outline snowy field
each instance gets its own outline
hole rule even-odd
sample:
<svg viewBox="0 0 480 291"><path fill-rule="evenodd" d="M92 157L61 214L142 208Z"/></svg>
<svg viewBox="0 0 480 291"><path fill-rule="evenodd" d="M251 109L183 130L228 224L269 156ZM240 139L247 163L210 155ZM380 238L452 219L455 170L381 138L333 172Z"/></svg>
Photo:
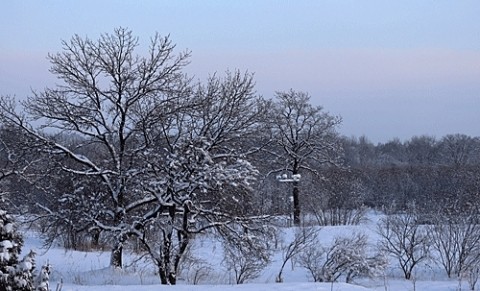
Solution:
<svg viewBox="0 0 480 291"><path fill-rule="evenodd" d="M53 291L59 282L63 281L62 291L136 290L134 291L173 290L180 291L227 290L244 291L248 290L277 291L303 290L310 291L346 291L377 290L406 291L410 290L437 291L450 291L469 290L467 281L461 282L455 279L448 279L442 270L436 267L425 265L417 269L414 274L414 279L409 281L402 279L401 271L395 266L395 262L391 261L385 276L374 278L357 278L353 284L339 283L314 283L307 271L299 266L288 262L284 272L284 283L275 283L275 278L280 268L282 255L280 250L275 253L272 263L262 272L261 276L242 285L236 285L232 284L233 277L222 264L222 249L219 243L212 239L205 237L198 239L195 243L194 251L200 263L192 263L192 269L180 274L178 285L174 286L161 286L153 268L146 259L139 259L135 256L125 254L124 258L126 267L122 270L114 270L108 267L110 252L89 252L69 251L53 247L48 250L42 249L42 242L34 232L27 232L25 246L23 250L24 255L30 249L34 249L37 253L36 261L37 269L48 261L53 267L50 282L50 286ZM320 232L322 243L330 244L335 236L361 232L368 235L371 243L375 244L378 239L376 232L376 221L378 217L372 216L370 220L361 225L357 226L323 227ZM198 285L192 285L192 275L193 269L198 269L200 265L205 267L209 270L199 281ZM293 237L293 228L282 228L284 241L287 241Z"/></svg>

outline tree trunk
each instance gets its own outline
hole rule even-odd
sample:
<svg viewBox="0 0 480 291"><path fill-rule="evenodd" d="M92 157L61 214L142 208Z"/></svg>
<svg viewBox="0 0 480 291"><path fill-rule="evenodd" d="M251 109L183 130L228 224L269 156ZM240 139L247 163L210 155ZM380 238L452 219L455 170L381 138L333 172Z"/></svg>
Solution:
<svg viewBox="0 0 480 291"><path fill-rule="evenodd" d="M112 267L121 269L123 265L122 259L123 247L123 243L121 242L117 242L112 251L111 255L110 264Z"/></svg>
<svg viewBox="0 0 480 291"><path fill-rule="evenodd" d="M171 263L172 257L172 248L173 240L172 242L173 231L173 227L175 216L176 206L174 205L168 207L169 216L171 225L166 229L162 229L163 235L163 245L161 251L161 258L162 262L160 264L159 269L159 273L161 281L161 284L166 285L176 285L176 277L174 272L172 276L172 267Z"/></svg>
<svg viewBox="0 0 480 291"><path fill-rule="evenodd" d="M160 280L162 285L167 285L169 284L168 279L167 272L166 268L160 266L159 268L158 266Z"/></svg>
<svg viewBox="0 0 480 291"><path fill-rule="evenodd" d="M301 213L299 197L299 190L298 183L299 182L295 181L293 183L293 215L294 225L296 226L300 226L301 221L300 217Z"/></svg>
<svg viewBox="0 0 480 291"><path fill-rule="evenodd" d="M170 285L176 285L176 280L177 280L175 271L171 271L169 274L169 277Z"/></svg>
<svg viewBox="0 0 480 291"><path fill-rule="evenodd" d="M162 266L158 266L159 275L160 279L162 285L176 285L177 278L176 276L176 272L174 271L169 270L169 269Z"/></svg>
<svg viewBox="0 0 480 291"><path fill-rule="evenodd" d="M164 232L163 245L161 259L162 260L161 265L159 269L159 273L161 282L161 284L166 285L171 285L170 279L171 257L172 232L171 231Z"/></svg>
<svg viewBox="0 0 480 291"><path fill-rule="evenodd" d="M91 246L95 249L99 249L100 245L100 231L96 230L92 230L90 234L91 234Z"/></svg>

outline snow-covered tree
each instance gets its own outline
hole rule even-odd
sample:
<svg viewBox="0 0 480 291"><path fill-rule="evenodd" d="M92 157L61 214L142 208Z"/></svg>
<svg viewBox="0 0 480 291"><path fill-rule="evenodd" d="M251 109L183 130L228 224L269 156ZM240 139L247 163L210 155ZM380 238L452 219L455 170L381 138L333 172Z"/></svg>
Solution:
<svg viewBox="0 0 480 291"><path fill-rule="evenodd" d="M124 230L131 227L131 215L156 198L143 194L138 187L139 176L144 173L145 165L141 158L152 143L151 129L161 127L166 117L178 110L177 101L186 97L189 90L186 79L181 70L188 62L189 52L174 53L175 46L168 37L153 36L145 58L135 53L139 45L138 39L128 29L118 28L111 34L103 34L97 41L75 35L70 41L63 41L63 52L47 56L52 64L50 71L62 82L54 88L48 88L41 92L36 92L21 104L23 113L17 112L15 101L7 96L2 97L0 104L1 118L5 126L17 127L42 145L43 153L49 156L65 172L80 176L98 178L105 199L99 202L104 210L95 217L89 217L94 227L109 233L114 237L111 265L118 267L122 266L122 246L129 237L124 235ZM70 134L80 137L81 142L71 145L55 138L55 134Z"/></svg>
<svg viewBox="0 0 480 291"><path fill-rule="evenodd" d="M439 154L441 158L442 163L449 164L458 167L464 166L468 164L475 164L475 155L478 151L479 147L478 138L474 138L463 134L450 134L445 136L440 140L439 145Z"/></svg>
<svg viewBox="0 0 480 291"><path fill-rule="evenodd" d="M198 88L190 106L186 107L164 122L158 132L157 147L150 152L144 153L150 157L147 167L149 178L143 182L142 188L156 199L150 212L137 219L137 227L131 231L143 244L158 268L162 284L175 284L180 262L194 235L206 231L212 231L224 237L234 237L236 232L249 231L251 235L264 232L261 216L253 216L245 211L252 200L252 187L258 172L248 160L249 154L258 150L258 146L245 146L244 140L255 134L266 109L265 102L254 94L252 75L237 72L228 74L223 78L212 76L206 84ZM156 239L150 239L153 234Z"/></svg>
<svg viewBox="0 0 480 291"><path fill-rule="evenodd" d="M37 277L37 291L50 291L49 282L51 271L52 266L48 263L45 263L41 268L40 272Z"/></svg>
<svg viewBox="0 0 480 291"><path fill-rule="evenodd" d="M95 177L80 177L76 175L63 172L59 168L55 175L51 175L47 183L50 189L49 196L40 203L37 204L41 211L36 217L40 219L40 225L44 242L47 246L53 243L62 243L66 249L73 249L77 250L83 247L98 247L100 243L100 236L101 230L95 224L94 219L102 217L105 210L104 205L108 203L108 197L103 190L101 178ZM112 237L109 235L106 239Z"/></svg>
<svg viewBox="0 0 480 291"><path fill-rule="evenodd" d="M35 291L34 277L34 273L36 265L35 264L35 252L30 251L15 267L10 273L9 280L7 281L10 286L12 291Z"/></svg>
<svg viewBox="0 0 480 291"><path fill-rule="evenodd" d="M154 36L146 57L135 55L139 40L129 31L119 27L113 34L102 35L98 41L76 36L69 42L63 42L63 52L49 56L52 66L51 71L63 82L54 88L48 88L22 103L24 113L17 112L14 98L3 97L0 103L2 123L19 129L41 145L41 151L53 165L54 169L38 184L50 194L50 205L39 205L55 232L66 230L74 246L77 232L84 231L102 233L113 241L111 265L121 267L123 245L133 237L140 241L157 265L162 283L174 285L180 260L194 234L211 229L223 234L235 229L263 229L246 213L257 171L248 160L249 154L258 150L258 146L246 143L257 132L266 111L266 102L255 94L252 74L227 73L224 79L213 75L206 83L193 86L181 71L188 61L189 53L174 54L174 46L168 37Z"/></svg>
<svg viewBox="0 0 480 291"><path fill-rule="evenodd" d="M35 142L31 140L26 136L16 127L0 125L0 195L3 196L3 210L19 212L24 211L30 206L25 203L25 191L29 188L28 177L31 168L35 167L40 160L37 151Z"/></svg>
<svg viewBox="0 0 480 291"><path fill-rule="evenodd" d="M23 243L23 238L19 232L17 231L13 217L4 210L0 210L0 290L9 290L5 288L7 288L10 281L10 275L15 269L19 261L19 257Z"/></svg>
<svg viewBox="0 0 480 291"><path fill-rule="evenodd" d="M310 97L307 93L290 90L286 92L276 92L277 101L273 104L271 112L271 125L274 149L268 152L274 155L273 162L278 168L274 169L271 173L283 173L283 175L291 175L293 206L293 217L295 225L299 225L301 212L299 178L303 171L308 171L313 173L317 173L315 168L327 164L336 164L340 151L340 144L336 128L341 122L340 118L329 114L320 106L313 106L310 102Z"/></svg>
<svg viewBox="0 0 480 291"><path fill-rule="evenodd" d="M21 261L19 258L23 244L23 238L16 226L13 217L4 210L0 209L0 291L33 291L35 287L33 280L33 274L35 267L35 253L31 250Z"/></svg>

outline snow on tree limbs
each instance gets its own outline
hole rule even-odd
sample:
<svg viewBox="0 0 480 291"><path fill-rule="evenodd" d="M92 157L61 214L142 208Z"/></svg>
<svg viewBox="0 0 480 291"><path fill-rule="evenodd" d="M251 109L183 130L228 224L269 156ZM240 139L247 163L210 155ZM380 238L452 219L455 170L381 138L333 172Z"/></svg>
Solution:
<svg viewBox="0 0 480 291"><path fill-rule="evenodd" d="M158 262L162 283L175 284L180 259L185 251L193 234L212 228L225 228L222 232L236 231L240 228L225 226L240 223L246 228L250 220L237 206L247 199L257 171L247 159L247 155L258 150L253 147L240 146L240 141L256 134L268 104L253 92L253 75L227 71L225 78L212 75L205 84L195 84L181 71L188 63L190 52L174 53L175 46L168 37L154 36L145 57L135 54L140 42L128 29L118 28L111 34L104 34L96 41L76 35L69 41L63 41L63 52L48 55L51 65L50 72L62 81L58 86L37 92L20 104L22 111L16 111L19 107L14 98L3 96L0 100L0 119L4 125L17 128L34 142L45 159L54 168L46 171L39 170L36 174L45 178L36 186L49 196L48 200L39 202L41 212L55 223L49 225L54 228L59 227L67 231L53 230L53 234L64 233L74 238L78 232L85 231L91 235L100 232L112 242L112 266L121 267L122 248L130 238L135 237L145 246L154 261Z"/></svg>

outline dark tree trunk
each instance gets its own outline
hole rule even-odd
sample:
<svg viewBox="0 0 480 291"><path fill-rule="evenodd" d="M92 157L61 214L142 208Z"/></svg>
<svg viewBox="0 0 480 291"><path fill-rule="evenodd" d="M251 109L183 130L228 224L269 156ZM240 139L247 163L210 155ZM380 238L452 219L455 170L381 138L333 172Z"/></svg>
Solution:
<svg viewBox="0 0 480 291"><path fill-rule="evenodd" d="M163 267L159 267L159 272L160 280L162 285L166 285L170 284L168 282L167 270Z"/></svg>
<svg viewBox="0 0 480 291"><path fill-rule="evenodd" d="M297 179L295 178L299 173L300 164L298 160L294 160L292 167L293 190L293 215L294 225L296 226L300 226L301 222L301 210L299 192L300 192L299 187L299 183Z"/></svg>
<svg viewBox="0 0 480 291"><path fill-rule="evenodd" d="M177 279L177 274L181 260L186 251L190 241L190 236L188 232L188 218L190 211L187 206L185 207L182 222L183 230L176 230L176 238L178 241L178 249L173 247L175 230L169 231L163 231L163 240L164 238L161 260L157 262L161 284L166 285L176 285ZM176 213L175 212L175 206L169 207L169 214L173 224ZM172 252L176 249L176 253Z"/></svg>
<svg viewBox="0 0 480 291"><path fill-rule="evenodd" d="M123 248L123 244L122 242L118 242L114 247L111 254L110 264L112 267L121 269L123 265L122 258Z"/></svg>
<svg viewBox="0 0 480 291"><path fill-rule="evenodd" d="M98 249L100 245L100 231L96 230L92 230L91 233L91 244L93 248Z"/></svg>
<svg viewBox="0 0 480 291"><path fill-rule="evenodd" d="M169 277L170 285L176 285L176 273L173 271L172 271L169 273Z"/></svg>
<svg viewBox="0 0 480 291"><path fill-rule="evenodd" d="M300 216L301 214L300 204L299 197L299 191L298 182L294 181L293 184L293 215L294 225L296 226L300 226L301 222Z"/></svg>

